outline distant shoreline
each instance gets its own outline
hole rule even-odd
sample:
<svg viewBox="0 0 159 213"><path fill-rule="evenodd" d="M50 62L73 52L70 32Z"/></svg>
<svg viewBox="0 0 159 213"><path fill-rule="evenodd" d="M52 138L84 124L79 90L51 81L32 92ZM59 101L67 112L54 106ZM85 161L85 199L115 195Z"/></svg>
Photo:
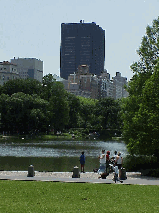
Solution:
<svg viewBox="0 0 159 213"><path fill-rule="evenodd" d="M50 140L55 141L107 141L111 140L120 142L121 140L122 142L122 138L120 137L116 137L108 138L105 140L98 138L78 137L78 136L74 138L73 139L71 135L66 136L64 135L41 135L37 136L21 135L17 136L13 135L14 136L8 135L10 136L5 136L1 135L0 140L0 142L9 141L14 141L23 142L27 141L28 142L29 140L36 141L52 141Z"/></svg>

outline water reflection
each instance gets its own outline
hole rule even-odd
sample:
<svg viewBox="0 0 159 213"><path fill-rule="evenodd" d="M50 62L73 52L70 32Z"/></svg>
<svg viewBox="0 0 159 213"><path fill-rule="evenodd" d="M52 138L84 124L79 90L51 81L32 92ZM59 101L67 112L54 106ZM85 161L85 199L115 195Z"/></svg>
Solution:
<svg viewBox="0 0 159 213"><path fill-rule="evenodd" d="M28 170L28 166L33 164L36 171L53 171L60 172L71 171L75 165L80 167L79 158L82 151L86 152L85 153L86 159L85 171L93 171L94 168L98 168L99 164L98 157L102 149L108 150L111 152L111 156L113 156L115 150L120 151L123 157L127 154L126 147L124 143L115 141L110 141L106 142L100 141L52 141L45 141L43 142L39 142L15 143L6 143L0 144L0 170L7 170L24 171Z"/></svg>
<svg viewBox="0 0 159 213"><path fill-rule="evenodd" d="M85 142L79 141L43 141L45 142L33 143L22 143L24 144L18 143L12 143L0 144L0 156L5 156L26 157L77 157L83 151L84 151L86 156L93 157L98 157L101 150L102 149L108 150L110 151L112 156L113 156L115 150L119 151L121 152L123 156L127 154L126 147L124 143L123 142L111 141L106 142L100 141L83 141Z"/></svg>

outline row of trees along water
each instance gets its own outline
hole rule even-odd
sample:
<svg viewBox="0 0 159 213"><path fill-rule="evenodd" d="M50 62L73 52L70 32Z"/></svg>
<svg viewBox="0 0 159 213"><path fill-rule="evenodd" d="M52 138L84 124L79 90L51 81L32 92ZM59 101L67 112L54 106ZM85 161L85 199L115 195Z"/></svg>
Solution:
<svg viewBox="0 0 159 213"><path fill-rule="evenodd" d="M32 79L22 79L10 80L0 87L0 102L1 124L1 132L10 132L10 134L20 134L24 133L25 134L44 133L54 129L54 134L58 131L66 131L72 128L84 128L87 133L90 130L95 130L95 131L108 129L119 130L121 129L121 115L120 117L121 107L119 99L116 101L110 98L108 98L97 100L87 98L79 97L67 92L61 82L57 82L53 77L51 73L43 77L42 83L36 80Z"/></svg>

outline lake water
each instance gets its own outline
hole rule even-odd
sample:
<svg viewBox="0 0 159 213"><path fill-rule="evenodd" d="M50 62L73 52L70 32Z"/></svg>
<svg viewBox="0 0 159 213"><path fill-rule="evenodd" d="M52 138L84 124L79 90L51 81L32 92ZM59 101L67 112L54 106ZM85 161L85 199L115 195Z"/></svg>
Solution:
<svg viewBox="0 0 159 213"><path fill-rule="evenodd" d="M23 170L28 170L28 166L32 164L34 167L35 171L69 171L73 170L73 166L80 166L79 161L79 157L82 151L86 152L85 153L86 159L86 163L85 167L86 171L93 171L93 169L99 167L99 162L98 157L102 149L109 150L112 157L115 150L120 151L123 157L127 154L126 146L123 142L111 141L104 142L102 141L83 141L85 142L79 141L42 141L44 142L39 142L11 143L5 142L0 144L0 170L13 170L17 171L20 170L25 171Z"/></svg>

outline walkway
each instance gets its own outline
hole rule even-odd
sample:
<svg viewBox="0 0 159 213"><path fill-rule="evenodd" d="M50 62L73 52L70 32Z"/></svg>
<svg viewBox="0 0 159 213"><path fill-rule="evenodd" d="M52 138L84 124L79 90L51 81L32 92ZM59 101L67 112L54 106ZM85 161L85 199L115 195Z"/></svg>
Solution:
<svg viewBox="0 0 159 213"><path fill-rule="evenodd" d="M20 171L0 171L0 180L7 180L36 181L45 181L58 182L77 183L95 183L110 184L114 184L116 183L111 179L113 178L113 174L111 174L106 178L108 179L98 179L99 174L91 172L82 173L80 174L80 178L72 178L72 172L35 172L35 176L33 177L27 177L27 171L22 172ZM123 183L117 182L116 184L125 184L150 185L159 185L159 178L148 177L144 177L139 173L133 173L127 172L127 179L122 181L124 182Z"/></svg>

